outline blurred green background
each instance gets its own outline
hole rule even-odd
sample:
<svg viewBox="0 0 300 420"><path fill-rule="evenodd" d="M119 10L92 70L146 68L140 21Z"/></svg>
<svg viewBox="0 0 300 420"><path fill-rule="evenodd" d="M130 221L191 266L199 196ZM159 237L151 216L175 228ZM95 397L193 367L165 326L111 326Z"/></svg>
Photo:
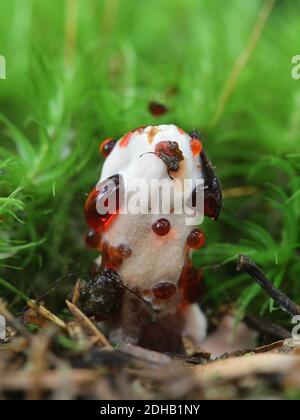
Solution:
<svg viewBox="0 0 300 420"><path fill-rule="evenodd" d="M291 78L291 58L300 52L300 2L295 0L264 1L260 0L64 0L0 0L0 52L7 60L7 80L0 80L0 277L33 297L39 296L56 279L68 273L87 270L95 257L94 253L85 248L83 237L86 228L82 212L86 194L99 175L102 162L98 152L99 144L104 138L118 136L135 127L146 124L175 123L186 130L199 129L206 150L217 169L225 192L224 209L219 222L206 221L207 247L194 255L195 264L205 269L206 285L205 304L217 308L220 303L236 302L240 309L274 317L283 323L288 321L247 276L235 274L235 262L239 252L247 253L263 268L272 281L299 302L300 296L299 224L300 220L300 82ZM161 117L153 117L148 110L149 101L158 101L168 107L169 112ZM0 288L0 294L17 308L20 302L14 294ZM56 303L65 292L62 285L47 298Z"/></svg>

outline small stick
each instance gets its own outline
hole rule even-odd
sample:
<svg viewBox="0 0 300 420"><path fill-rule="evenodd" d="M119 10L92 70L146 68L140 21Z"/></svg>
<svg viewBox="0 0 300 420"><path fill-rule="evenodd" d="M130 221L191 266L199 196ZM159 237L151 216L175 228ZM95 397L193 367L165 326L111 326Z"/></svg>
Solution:
<svg viewBox="0 0 300 420"><path fill-rule="evenodd" d="M29 300L28 302L27 300L27 305L34 310L41 316L46 319L52 322L59 327L65 330L67 330L67 328L65 322L63 321L43 306L38 304L33 300Z"/></svg>
<svg viewBox="0 0 300 420"><path fill-rule="evenodd" d="M300 315L300 306L287 297L283 292L276 288L272 282L268 280L262 270L248 257L240 253L237 267L237 271L245 272L251 276L255 280L259 286L265 290L265 291L273 300L279 304L282 310L293 316Z"/></svg>
<svg viewBox="0 0 300 420"><path fill-rule="evenodd" d="M265 319L262 319L251 314L247 314L244 318L243 321L251 328L261 333L266 334L269 336L276 337L279 339L283 340L287 339L291 337L291 333L286 329L280 326Z"/></svg>
<svg viewBox="0 0 300 420"><path fill-rule="evenodd" d="M90 320L79 308L72 303L67 300L66 299L66 303L68 307L68 308L73 315L86 332L92 336L97 338L99 343L104 346L113 349L113 346L112 346L104 335Z"/></svg>
<svg viewBox="0 0 300 420"><path fill-rule="evenodd" d="M78 280L75 285L72 298L72 303L76 306L79 299L80 295L80 280Z"/></svg>
<svg viewBox="0 0 300 420"><path fill-rule="evenodd" d="M67 371L63 369L59 370L53 370L47 369L41 378L40 385L43 390L49 390L54 391L58 389L64 381L68 381L68 384L72 384L75 389L79 388L83 388L88 385L94 384L99 375L97 372L90 369L74 369ZM10 391L27 391L32 385L32 372L24 369L16 372L1 373L1 390Z"/></svg>

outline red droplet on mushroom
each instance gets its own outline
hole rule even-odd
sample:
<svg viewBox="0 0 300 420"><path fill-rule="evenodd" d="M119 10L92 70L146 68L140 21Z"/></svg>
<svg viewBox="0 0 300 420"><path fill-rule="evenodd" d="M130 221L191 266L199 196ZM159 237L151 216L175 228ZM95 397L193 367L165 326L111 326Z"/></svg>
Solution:
<svg viewBox="0 0 300 420"><path fill-rule="evenodd" d="M104 231L113 220L114 220L118 213L120 202L120 179L118 175L115 175L102 182L101 184L94 188L87 198L84 208L85 217L87 222L89 226L97 232ZM114 204L113 209L111 212L105 210L101 214L100 209L104 209L107 205L109 200Z"/></svg>
<svg viewBox="0 0 300 420"><path fill-rule="evenodd" d="M114 147L116 143L116 140L112 139L114 138L110 138L103 141L100 146L100 152L105 158L110 154Z"/></svg>
<svg viewBox="0 0 300 420"><path fill-rule="evenodd" d="M170 230L170 223L167 219L163 218L156 220L152 225L152 230L159 236L164 236L168 234Z"/></svg>
<svg viewBox="0 0 300 420"><path fill-rule="evenodd" d="M158 299L164 300L168 299L173 296L176 292L176 285L172 283L166 282L162 282L164 283L160 283L154 286L152 290L153 290L154 296Z"/></svg>
<svg viewBox="0 0 300 420"><path fill-rule="evenodd" d="M132 135L132 132L129 132L120 140L119 145L120 147L124 147L125 149L129 143L129 141Z"/></svg>
<svg viewBox="0 0 300 420"><path fill-rule="evenodd" d="M93 229L89 229L85 236L85 240L86 246L92 249L100 249L101 247L102 237L100 232L97 232Z"/></svg>
<svg viewBox="0 0 300 420"><path fill-rule="evenodd" d="M151 101L148 106L150 113L154 116L158 117L163 115L167 113L168 112L168 108L164 105L160 103L155 101Z"/></svg>
<svg viewBox="0 0 300 420"><path fill-rule="evenodd" d="M185 135L183 134L187 134L185 132L182 128L178 127L177 128L180 134Z"/></svg>
<svg viewBox="0 0 300 420"><path fill-rule="evenodd" d="M198 249L204 246L205 244L205 240L206 240L204 232L198 229L195 229L191 231L187 239L187 245L193 249Z"/></svg>
<svg viewBox="0 0 300 420"><path fill-rule="evenodd" d="M196 156L200 154L202 150L202 144L200 140L195 138L191 138L190 143L191 150L194 156Z"/></svg>
<svg viewBox="0 0 300 420"><path fill-rule="evenodd" d="M86 201L84 209L85 217L87 222L90 227L96 231L100 231L103 230L102 227L102 221L96 207L97 200L98 194L99 196L99 191L95 188L89 195Z"/></svg>
<svg viewBox="0 0 300 420"><path fill-rule="evenodd" d="M220 205L217 201L213 196L209 196L204 198L204 215L214 220L215 220L218 218Z"/></svg>

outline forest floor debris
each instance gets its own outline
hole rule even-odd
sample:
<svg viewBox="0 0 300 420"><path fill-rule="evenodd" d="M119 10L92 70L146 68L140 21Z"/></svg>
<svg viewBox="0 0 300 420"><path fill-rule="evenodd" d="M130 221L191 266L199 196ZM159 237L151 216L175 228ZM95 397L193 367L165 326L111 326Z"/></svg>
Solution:
<svg viewBox="0 0 300 420"><path fill-rule="evenodd" d="M93 326L88 328L86 322L72 307L75 319L66 323L67 331L49 322L32 332L18 319L7 328L7 339L0 343L0 399L22 398L27 399L129 399L230 399L253 398L286 398L300 394L300 342L292 339L282 340L256 349L225 354L212 361L210 354L200 349L190 356L162 354L132 345L112 346L93 323L88 320ZM18 325L18 332L14 331L14 325Z"/></svg>

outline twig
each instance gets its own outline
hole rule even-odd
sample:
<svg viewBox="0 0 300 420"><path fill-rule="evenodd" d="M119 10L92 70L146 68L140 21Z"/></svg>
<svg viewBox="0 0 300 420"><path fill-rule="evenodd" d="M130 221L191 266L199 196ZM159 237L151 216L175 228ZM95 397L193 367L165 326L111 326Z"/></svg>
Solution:
<svg viewBox="0 0 300 420"><path fill-rule="evenodd" d="M26 301L28 306L36 311L39 315L52 322L59 327L65 330L67 330L67 328L65 322L63 321L43 306L38 304L33 300Z"/></svg>
<svg viewBox="0 0 300 420"><path fill-rule="evenodd" d="M238 263L237 267L237 271L245 272L251 276L259 285L260 287L264 289L269 296L276 302L277 302L284 311L293 316L300 315L300 306L295 303L290 299L281 291L275 287L271 281L267 279L262 270L248 257L246 255L240 254Z"/></svg>
<svg viewBox="0 0 300 420"><path fill-rule="evenodd" d="M140 359L145 361L151 363L158 365L165 365L170 364L172 360L170 356L154 351L146 349L141 347L126 343L127 344L124 343L120 345L120 350L121 352L130 356L136 359Z"/></svg>
<svg viewBox="0 0 300 420"><path fill-rule="evenodd" d="M278 338L283 340L291 337L291 333L286 329L274 323L251 314L247 314L244 318L244 322L251 328L261 333L266 334L269 336Z"/></svg>
<svg viewBox="0 0 300 420"><path fill-rule="evenodd" d="M72 303L76 306L79 299L80 295L80 280L78 280L75 285L72 298Z"/></svg>
<svg viewBox="0 0 300 420"><path fill-rule="evenodd" d="M52 322L61 328L65 329L66 330L67 329L65 323L55 315L48 310L46 308L30 298L30 297L5 280L0 278L0 286L2 286L9 290L17 296L18 296L25 301L26 301L27 306L28 306L36 311L39 315ZM15 329L19 332L20 332L20 328L19 327ZM11 323L13 320L7 316Z"/></svg>
<svg viewBox="0 0 300 420"><path fill-rule="evenodd" d="M259 40L266 23L275 3L276 0L266 0L258 16L251 33L249 37L245 48L235 62L222 91L218 100L216 110L214 114L210 123L211 125L215 124L221 115L235 87L241 73L244 68L252 55Z"/></svg>
<svg viewBox="0 0 300 420"><path fill-rule="evenodd" d="M78 322L88 334L94 337L98 338L98 342L102 345L111 349L113 349L113 347L109 342L102 332L97 328L81 310L72 303L67 300L66 299L66 303L68 307L68 308Z"/></svg>
<svg viewBox="0 0 300 420"><path fill-rule="evenodd" d="M57 390L63 380L68 379L72 386L83 388L94 383L97 379L99 375L97 372L86 369L73 369L66 373L64 370L46 370L41 378L40 387L44 390ZM12 372L1 374L1 378L0 389L7 391L27 391L32 385L34 378L32 377L32 373L25 370L21 370L12 374Z"/></svg>

